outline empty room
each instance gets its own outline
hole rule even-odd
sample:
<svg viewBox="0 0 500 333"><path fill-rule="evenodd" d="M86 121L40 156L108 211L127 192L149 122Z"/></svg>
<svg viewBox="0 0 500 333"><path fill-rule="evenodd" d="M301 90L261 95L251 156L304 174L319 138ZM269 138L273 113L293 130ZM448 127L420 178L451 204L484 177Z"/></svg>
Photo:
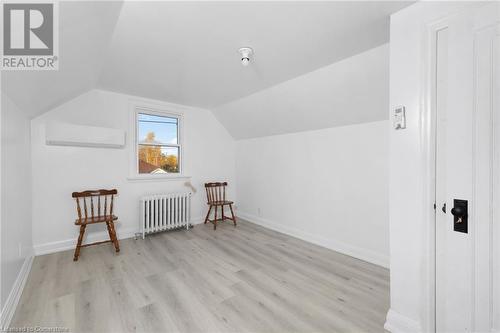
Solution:
<svg viewBox="0 0 500 333"><path fill-rule="evenodd" d="M0 332L173 332L247 333L386 332L399 333L438 332L500 333L500 1L103 1L5 0L0 3L1 148L0 255Z"/></svg>

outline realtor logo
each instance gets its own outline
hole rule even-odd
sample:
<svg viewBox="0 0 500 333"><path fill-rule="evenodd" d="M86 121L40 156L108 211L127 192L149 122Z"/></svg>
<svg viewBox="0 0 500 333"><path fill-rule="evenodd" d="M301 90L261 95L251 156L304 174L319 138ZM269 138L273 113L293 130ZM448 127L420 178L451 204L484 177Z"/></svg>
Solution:
<svg viewBox="0 0 500 333"><path fill-rule="evenodd" d="M54 70L58 69L57 40L57 3L16 3L3 3L3 31L2 35L3 39L3 55L1 63L1 69L6 70Z"/></svg>

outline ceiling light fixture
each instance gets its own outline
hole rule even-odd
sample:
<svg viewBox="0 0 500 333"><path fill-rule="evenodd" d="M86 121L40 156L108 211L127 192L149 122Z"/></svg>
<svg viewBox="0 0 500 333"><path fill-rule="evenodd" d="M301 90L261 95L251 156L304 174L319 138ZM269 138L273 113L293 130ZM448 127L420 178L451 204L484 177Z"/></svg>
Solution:
<svg viewBox="0 0 500 333"><path fill-rule="evenodd" d="M239 49L239 52L241 56L241 62L243 66L247 67L250 61L250 57L253 55L253 51L252 48L248 47L243 47Z"/></svg>

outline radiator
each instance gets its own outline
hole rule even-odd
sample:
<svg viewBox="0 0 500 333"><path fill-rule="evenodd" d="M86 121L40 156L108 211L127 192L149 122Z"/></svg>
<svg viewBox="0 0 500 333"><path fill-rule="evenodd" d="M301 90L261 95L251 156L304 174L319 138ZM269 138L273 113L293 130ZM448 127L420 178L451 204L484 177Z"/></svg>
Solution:
<svg viewBox="0 0 500 333"><path fill-rule="evenodd" d="M146 196L142 197L140 201L141 209L141 225L142 239L147 234L176 229L183 228L189 229L191 214L191 192L185 193L177 193Z"/></svg>

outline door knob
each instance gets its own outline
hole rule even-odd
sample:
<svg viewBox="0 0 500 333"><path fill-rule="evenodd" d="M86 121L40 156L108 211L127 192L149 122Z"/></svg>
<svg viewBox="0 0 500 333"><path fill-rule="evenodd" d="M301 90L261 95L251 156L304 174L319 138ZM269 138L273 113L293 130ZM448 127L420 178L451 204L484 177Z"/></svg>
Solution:
<svg viewBox="0 0 500 333"><path fill-rule="evenodd" d="M462 207L458 206L451 209L451 214L456 217L458 218L462 218L465 217L466 213L465 209Z"/></svg>

